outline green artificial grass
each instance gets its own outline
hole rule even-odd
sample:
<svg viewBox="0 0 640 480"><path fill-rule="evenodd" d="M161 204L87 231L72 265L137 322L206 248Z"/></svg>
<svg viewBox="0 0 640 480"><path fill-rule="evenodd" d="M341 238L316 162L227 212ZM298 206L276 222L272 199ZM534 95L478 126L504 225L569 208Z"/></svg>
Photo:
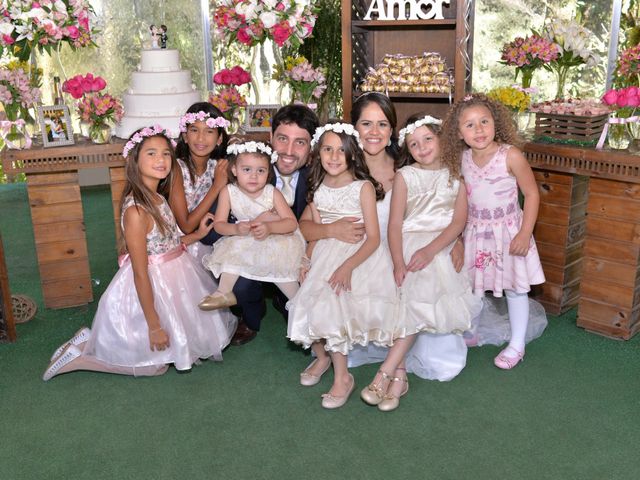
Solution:
<svg viewBox="0 0 640 480"><path fill-rule="evenodd" d="M320 408L320 395L329 389L332 376L328 373L317 387L306 388L298 385L298 375L310 361L309 355L285 339L286 324L271 307L256 340L242 347L228 347L222 363L208 361L181 375L173 369L160 378L139 378L78 371L43 382L41 376L53 351L82 325L90 325L98 301L84 307L56 310L43 308L25 185L4 185L0 187L0 226L5 248L12 292L30 295L40 306L35 318L17 328L18 342L0 345L0 479L400 479L638 479L638 412L640 385L638 349L640 336L625 343L590 334L575 326L575 312L552 318L543 336L529 345L524 362L511 372L500 371L491 363L500 348L491 346L470 349L465 370L451 382L426 381L410 375L410 388L397 411L384 414L360 401L357 393L372 380L378 366L370 365L352 369L358 388L345 407L333 412ZM92 274L96 301L117 269L110 195L107 187L82 189Z"/></svg>

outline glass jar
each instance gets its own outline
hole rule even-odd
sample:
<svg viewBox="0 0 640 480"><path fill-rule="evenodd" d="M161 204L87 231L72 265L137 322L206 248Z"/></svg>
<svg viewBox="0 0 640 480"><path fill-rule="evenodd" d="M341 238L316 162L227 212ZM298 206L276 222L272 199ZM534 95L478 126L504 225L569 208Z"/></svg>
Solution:
<svg viewBox="0 0 640 480"><path fill-rule="evenodd" d="M616 150L624 150L628 148L631 140L627 126L626 119L624 118L617 118L615 117L610 119L610 122L608 126L607 137L609 148Z"/></svg>
<svg viewBox="0 0 640 480"><path fill-rule="evenodd" d="M111 126L105 123L101 124L94 124L90 126L89 131L89 137L93 143L100 144L104 144L109 142L111 138Z"/></svg>

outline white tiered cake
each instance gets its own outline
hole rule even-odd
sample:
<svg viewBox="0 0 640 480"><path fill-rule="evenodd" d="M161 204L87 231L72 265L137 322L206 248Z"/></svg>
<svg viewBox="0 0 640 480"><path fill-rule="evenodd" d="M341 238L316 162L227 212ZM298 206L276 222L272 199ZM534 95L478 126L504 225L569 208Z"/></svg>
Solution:
<svg viewBox="0 0 640 480"><path fill-rule="evenodd" d="M200 94L191 83L191 73L180 68L179 52L174 49L144 49L142 53L138 71L132 74L130 89L123 96L124 116L116 128L116 137L127 138L136 130L143 127L159 124L176 136L179 134L179 119L193 103L201 101Z"/></svg>

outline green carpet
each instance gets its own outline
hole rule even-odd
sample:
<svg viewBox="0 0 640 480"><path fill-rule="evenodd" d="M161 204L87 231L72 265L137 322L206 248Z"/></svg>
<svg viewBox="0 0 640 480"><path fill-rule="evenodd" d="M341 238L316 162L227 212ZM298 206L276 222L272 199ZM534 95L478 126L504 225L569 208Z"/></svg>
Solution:
<svg viewBox="0 0 640 480"><path fill-rule="evenodd" d="M310 357L285 339L285 321L271 309L256 340L244 346L227 348L223 363L206 362L183 375L172 369L160 378L137 378L77 371L43 383L41 376L54 349L83 325L90 325L98 302L79 308L52 310L43 308L25 185L4 185L0 187L0 231L4 240L12 292L30 295L40 304L35 319L18 326L18 342L0 346L0 479L348 479L638 479L640 462L638 458L640 387L639 336L625 343L590 334L575 326L575 311L551 320L545 335L528 346L525 361L512 372L499 371L491 362L499 348L489 346L470 350L466 369L453 381L445 383L425 381L410 375L410 389L397 411L385 414L365 405L355 393L345 407L335 411L322 410L319 396L331 386L330 374L315 388L299 387L298 376ZM109 189L101 187L82 190L90 256L95 298L99 298L117 267ZM376 365L352 369L359 390L374 377Z"/></svg>

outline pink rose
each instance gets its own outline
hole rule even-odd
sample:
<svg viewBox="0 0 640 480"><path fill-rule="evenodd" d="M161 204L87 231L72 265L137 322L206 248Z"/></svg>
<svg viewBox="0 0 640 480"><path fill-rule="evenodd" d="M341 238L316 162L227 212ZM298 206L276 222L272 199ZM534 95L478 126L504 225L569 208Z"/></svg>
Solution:
<svg viewBox="0 0 640 480"><path fill-rule="evenodd" d="M214 76L213 79L214 83L218 84L222 84L222 77L221 72L217 72Z"/></svg>
<svg viewBox="0 0 640 480"><path fill-rule="evenodd" d="M289 38L291 33L290 28L286 22L282 22L273 28L273 38L277 45L281 47L284 45Z"/></svg>
<svg viewBox="0 0 640 480"><path fill-rule="evenodd" d="M79 29L74 25L72 25L67 27L64 30L64 34L70 38L76 40L80 35Z"/></svg>
<svg viewBox="0 0 640 480"><path fill-rule="evenodd" d="M640 98L637 96L628 96L627 99L627 106L632 107L638 107L640 104Z"/></svg>
<svg viewBox="0 0 640 480"><path fill-rule="evenodd" d="M247 33L247 29L245 28L240 28L237 32L236 36L237 36L238 41L245 45L251 45L252 41L251 36Z"/></svg>
<svg viewBox="0 0 640 480"><path fill-rule="evenodd" d="M603 102L608 105L612 105L616 103L617 101L618 96L618 92L617 91L612 89L607 92L606 93L602 98Z"/></svg>
<svg viewBox="0 0 640 480"><path fill-rule="evenodd" d="M10 45L14 43L15 41L10 35L4 34L2 36L2 40L5 45Z"/></svg>
<svg viewBox="0 0 640 480"><path fill-rule="evenodd" d="M628 104L628 97L624 95L619 95L617 99L616 104L619 108L626 107Z"/></svg>
<svg viewBox="0 0 640 480"><path fill-rule="evenodd" d="M279 11L284 11L285 9L284 3L280 2L276 5L276 10Z"/></svg>
<svg viewBox="0 0 640 480"><path fill-rule="evenodd" d="M94 81L92 86L93 90L97 92L103 90L106 86L106 81L101 77L97 77Z"/></svg>

